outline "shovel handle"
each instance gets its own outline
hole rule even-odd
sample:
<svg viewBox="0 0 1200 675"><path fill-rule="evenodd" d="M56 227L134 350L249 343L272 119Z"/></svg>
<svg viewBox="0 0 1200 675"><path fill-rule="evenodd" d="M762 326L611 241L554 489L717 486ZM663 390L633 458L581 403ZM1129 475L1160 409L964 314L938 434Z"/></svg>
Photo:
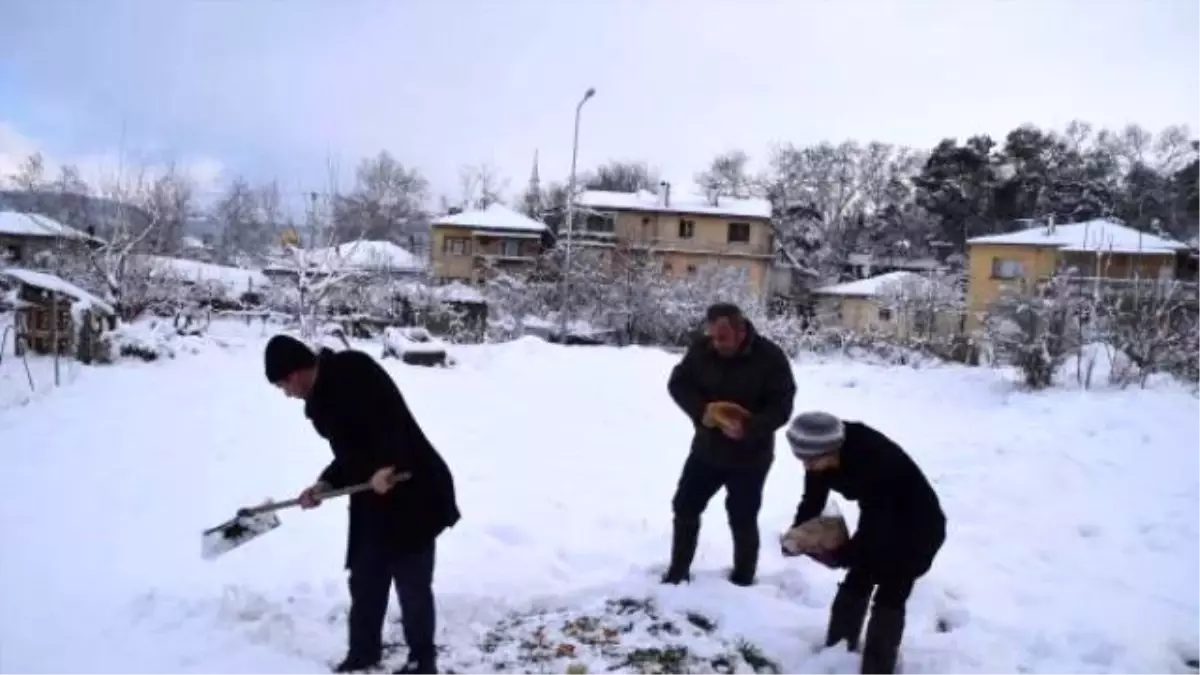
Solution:
<svg viewBox="0 0 1200 675"><path fill-rule="evenodd" d="M238 516L250 516L287 509L300 505L300 499L298 497L279 502L272 502L253 507L244 508L238 511ZM367 491L372 489L369 481L321 493L318 497L323 500L347 496ZM408 480L411 476L411 472L402 472L394 475L392 479L392 485Z"/></svg>

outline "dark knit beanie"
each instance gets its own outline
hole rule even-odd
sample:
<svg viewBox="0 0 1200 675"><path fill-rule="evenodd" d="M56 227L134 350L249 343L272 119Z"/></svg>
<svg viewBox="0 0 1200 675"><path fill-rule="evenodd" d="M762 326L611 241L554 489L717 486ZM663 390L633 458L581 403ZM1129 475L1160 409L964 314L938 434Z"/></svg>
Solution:
<svg viewBox="0 0 1200 675"><path fill-rule="evenodd" d="M267 343L264 354L265 371L268 381L273 384L280 382L296 371L316 366L316 355L306 344L290 336L280 334L272 337Z"/></svg>
<svg viewBox="0 0 1200 675"><path fill-rule="evenodd" d="M813 411L801 413L794 418L785 434L795 456L802 459L821 456L836 450L844 439L845 432L843 422L835 416L824 412Z"/></svg>

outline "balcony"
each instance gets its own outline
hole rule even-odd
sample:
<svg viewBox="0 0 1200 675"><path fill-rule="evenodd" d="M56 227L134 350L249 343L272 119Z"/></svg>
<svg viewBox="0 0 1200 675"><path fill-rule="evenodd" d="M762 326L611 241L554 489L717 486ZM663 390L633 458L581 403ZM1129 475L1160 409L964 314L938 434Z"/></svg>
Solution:
<svg viewBox="0 0 1200 675"><path fill-rule="evenodd" d="M1099 298L1125 295L1160 296L1175 294L1184 302L1196 302L1200 297L1200 287L1196 282L1184 281L1167 278L1128 278L1065 276L1058 278L1057 283L1064 284L1071 294L1080 296L1089 295ZM1048 277L1037 281L1040 288L1051 282Z"/></svg>

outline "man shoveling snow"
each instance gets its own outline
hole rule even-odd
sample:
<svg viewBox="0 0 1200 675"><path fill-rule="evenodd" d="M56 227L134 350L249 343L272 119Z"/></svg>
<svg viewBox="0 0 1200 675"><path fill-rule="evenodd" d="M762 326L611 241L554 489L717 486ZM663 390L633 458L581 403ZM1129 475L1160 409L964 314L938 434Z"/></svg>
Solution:
<svg viewBox="0 0 1200 675"><path fill-rule="evenodd" d="M436 673L434 596L432 588L436 537L460 520L451 470L421 430L389 374L368 355L351 349L335 353L327 348L317 355L300 341L278 334L268 342L264 356L267 379L290 396L305 400L305 413L319 434L329 441L334 457L315 484L305 489L299 497L304 508L317 507L328 491L368 481L373 489L350 496L347 556L350 598L348 653L335 671L348 672L375 667L382 659L382 633L391 585L395 584L403 618L403 628L409 654L401 673ZM398 484L394 479L403 473L408 479Z"/></svg>

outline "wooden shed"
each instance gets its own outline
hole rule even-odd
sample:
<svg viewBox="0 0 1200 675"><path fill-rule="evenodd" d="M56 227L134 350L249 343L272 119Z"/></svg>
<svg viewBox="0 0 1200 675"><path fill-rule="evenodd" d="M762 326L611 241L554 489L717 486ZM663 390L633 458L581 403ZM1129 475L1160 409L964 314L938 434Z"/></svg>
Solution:
<svg viewBox="0 0 1200 675"><path fill-rule="evenodd" d="M73 355L87 364L96 358L99 345L98 337L115 316L113 307L78 286L49 273L17 268L0 269L0 274L17 284L16 331L14 346L16 355L22 355L28 348L39 354Z"/></svg>

